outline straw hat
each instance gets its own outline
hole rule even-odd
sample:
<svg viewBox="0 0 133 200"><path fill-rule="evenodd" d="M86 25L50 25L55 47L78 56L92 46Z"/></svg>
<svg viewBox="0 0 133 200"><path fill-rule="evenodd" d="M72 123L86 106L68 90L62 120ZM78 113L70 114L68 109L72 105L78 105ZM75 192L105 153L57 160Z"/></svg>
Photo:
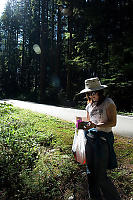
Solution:
<svg viewBox="0 0 133 200"><path fill-rule="evenodd" d="M100 81L98 77L96 77L94 78L86 79L85 82L85 89L82 90L82 92L81 90L79 94L85 93L93 91L96 91L109 87L105 85L101 85Z"/></svg>

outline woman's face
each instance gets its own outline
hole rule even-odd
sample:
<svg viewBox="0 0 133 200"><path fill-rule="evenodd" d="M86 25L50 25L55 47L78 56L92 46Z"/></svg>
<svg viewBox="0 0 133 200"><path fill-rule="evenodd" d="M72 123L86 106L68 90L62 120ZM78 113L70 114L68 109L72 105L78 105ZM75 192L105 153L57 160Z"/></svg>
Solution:
<svg viewBox="0 0 133 200"><path fill-rule="evenodd" d="M92 91L94 92L90 92L89 95L89 97L93 100L91 101L97 102L99 100L99 96L97 91Z"/></svg>

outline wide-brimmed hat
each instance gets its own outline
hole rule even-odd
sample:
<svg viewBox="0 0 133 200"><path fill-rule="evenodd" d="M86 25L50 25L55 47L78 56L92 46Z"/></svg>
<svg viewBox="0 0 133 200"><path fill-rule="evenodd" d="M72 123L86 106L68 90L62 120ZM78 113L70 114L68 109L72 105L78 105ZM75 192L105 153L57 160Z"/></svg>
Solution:
<svg viewBox="0 0 133 200"><path fill-rule="evenodd" d="M96 91L109 87L106 85L101 85L101 83L98 77L93 78L87 79L85 81L85 89L81 90L79 94L90 92L95 91Z"/></svg>

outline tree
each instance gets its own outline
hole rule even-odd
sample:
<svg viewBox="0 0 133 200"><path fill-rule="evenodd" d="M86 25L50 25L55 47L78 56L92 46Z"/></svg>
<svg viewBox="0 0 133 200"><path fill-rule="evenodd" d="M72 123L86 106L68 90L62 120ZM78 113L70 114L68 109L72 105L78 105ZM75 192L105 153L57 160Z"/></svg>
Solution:
<svg viewBox="0 0 133 200"><path fill-rule="evenodd" d="M43 102L44 102L45 98L45 92L46 84L45 86L46 80L46 73L45 75L47 63L48 62L47 59L47 55L46 57L48 50L48 42L47 44L48 40L48 1L46 0L42 0L41 9L42 7L41 14L41 36L40 40L41 52L40 69L40 101Z"/></svg>
<svg viewBox="0 0 133 200"><path fill-rule="evenodd" d="M47 103L57 103L57 97L60 90L64 90L63 94L68 100L72 100L73 96L84 87L79 83L83 83L86 78L97 76L106 84L108 84L113 92L111 93L121 107L125 106L122 103L124 96L120 102L117 96L124 91L132 89L132 81L133 67L132 59L133 55L132 12L133 5L132 1L113 1L103 0L99 1L93 0L48 0L22 0L16 3L16 0L10 0L4 13L1 19L1 40L4 45L4 49L0 56L1 62L0 68L3 79L3 83L6 94L10 95L10 88L17 88L18 93L24 95L27 99L38 100ZM41 46L41 55L36 55L32 48L35 43Z"/></svg>

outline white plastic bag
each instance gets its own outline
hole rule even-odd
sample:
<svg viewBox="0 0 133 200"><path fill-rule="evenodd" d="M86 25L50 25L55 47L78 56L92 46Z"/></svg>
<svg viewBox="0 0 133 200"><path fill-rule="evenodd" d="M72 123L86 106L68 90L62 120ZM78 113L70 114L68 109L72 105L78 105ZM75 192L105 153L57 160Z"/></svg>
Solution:
<svg viewBox="0 0 133 200"><path fill-rule="evenodd" d="M75 156L76 161L82 164L85 164L86 162L86 156L85 152L86 138L84 132L84 130L82 129L75 129L75 133L72 147L72 150Z"/></svg>
<svg viewBox="0 0 133 200"><path fill-rule="evenodd" d="M75 133L73 141L72 150L75 154L76 153L77 141L78 134L78 130L79 129L75 128Z"/></svg>

